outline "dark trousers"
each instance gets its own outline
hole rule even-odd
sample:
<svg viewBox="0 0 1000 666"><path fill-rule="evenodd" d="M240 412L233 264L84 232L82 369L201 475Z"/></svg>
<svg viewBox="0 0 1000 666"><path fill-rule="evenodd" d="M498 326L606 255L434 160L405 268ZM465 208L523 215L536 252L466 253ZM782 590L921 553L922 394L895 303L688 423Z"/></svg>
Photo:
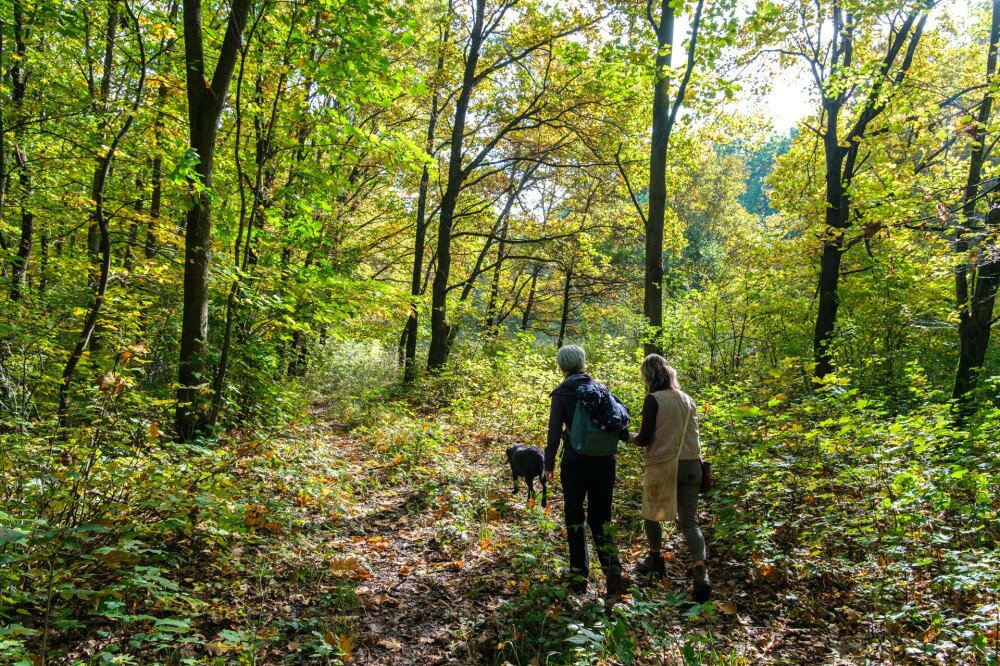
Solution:
<svg viewBox="0 0 1000 666"><path fill-rule="evenodd" d="M615 461L597 461L563 460L560 468L564 502L564 510L570 556L570 567L573 572L585 577L589 574L589 559L584 526L589 525L592 538L603 571L607 572L611 567L620 568L620 562L611 531L612 501L615 482Z"/></svg>

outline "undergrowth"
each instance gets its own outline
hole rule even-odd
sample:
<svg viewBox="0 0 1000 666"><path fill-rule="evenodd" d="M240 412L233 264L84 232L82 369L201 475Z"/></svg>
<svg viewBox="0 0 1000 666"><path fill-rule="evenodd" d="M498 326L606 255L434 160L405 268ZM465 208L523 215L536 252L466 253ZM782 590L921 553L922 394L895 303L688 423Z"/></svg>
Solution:
<svg viewBox="0 0 1000 666"><path fill-rule="evenodd" d="M683 585L635 586L627 600L609 610L597 597L569 597L556 581L565 559L560 516L514 504L500 456L512 441L543 445L549 392L558 381L552 350L525 339L457 357L450 371L402 389L393 355L376 347L332 343L304 388L318 408L289 410L292 418L267 430L247 427L195 445L176 445L159 435L155 409L142 411L111 390L94 395L104 417L59 438L53 424L21 422L7 432L0 457L0 663L342 663L356 651L358 591L383 563L358 559L345 553L351 511L376 492L406 489L401 514L430 522L443 563L475 553L491 565L466 573L469 597L497 601L487 611L463 618L447 648L455 659L501 664L649 663L738 664L826 657L834 646L851 660L879 663L996 663L999 628L1000 451L1000 409L986 406L959 427L945 398L931 389L917 366L909 369L910 396L887 405L841 378L814 385L796 358L760 381L714 386L685 386L699 404L703 443L718 479L703 516L718 595L708 605L690 605ZM591 370L638 412L642 397L636 353L618 339L591 340ZM616 510L618 538L627 560L641 550L640 456L627 449L620 458ZM461 463L468 450L482 451L487 467L471 469ZM345 442L365 452L363 460L345 455Z"/></svg>

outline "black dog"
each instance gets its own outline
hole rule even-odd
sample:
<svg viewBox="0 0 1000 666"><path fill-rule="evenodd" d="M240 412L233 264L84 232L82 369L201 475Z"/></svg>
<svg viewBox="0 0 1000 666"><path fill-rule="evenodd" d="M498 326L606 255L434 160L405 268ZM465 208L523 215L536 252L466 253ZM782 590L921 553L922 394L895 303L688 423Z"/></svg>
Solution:
<svg viewBox="0 0 1000 666"><path fill-rule="evenodd" d="M542 507L547 506L547 484L544 469L544 456L541 450L537 447L516 444L507 448L506 456L511 468L514 484L514 493L518 490L518 478L524 478L527 485L529 502L535 495L533 481L536 477L540 478L542 489Z"/></svg>

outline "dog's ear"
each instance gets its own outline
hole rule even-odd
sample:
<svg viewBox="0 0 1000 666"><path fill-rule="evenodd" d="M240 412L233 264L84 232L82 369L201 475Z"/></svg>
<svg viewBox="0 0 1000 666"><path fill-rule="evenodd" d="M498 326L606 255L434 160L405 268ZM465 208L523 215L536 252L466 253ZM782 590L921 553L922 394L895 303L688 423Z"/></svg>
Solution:
<svg viewBox="0 0 1000 666"><path fill-rule="evenodd" d="M507 447L506 452L506 457L508 461L511 461L512 459L513 454L516 448L516 445L512 445Z"/></svg>

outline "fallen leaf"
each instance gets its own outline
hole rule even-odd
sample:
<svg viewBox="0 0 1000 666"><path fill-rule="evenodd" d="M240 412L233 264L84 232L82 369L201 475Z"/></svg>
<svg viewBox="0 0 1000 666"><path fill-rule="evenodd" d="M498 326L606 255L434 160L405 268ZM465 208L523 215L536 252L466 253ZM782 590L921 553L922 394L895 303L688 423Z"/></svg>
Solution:
<svg viewBox="0 0 1000 666"><path fill-rule="evenodd" d="M780 576L777 570L771 564L763 564L758 569L759 575L771 583L779 581Z"/></svg>
<svg viewBox="0 0 1000 666"><path fill-rule="evenodd" d="M353 650L354 642L353 636L342 634L337 636L337 642L340 649L343 654L343 660L348 663L351 659L351 654Z"/></svg>
<svg viewBox="0 0 1000 666"><path fill-rule="evenodd" d="M716 608L722 613L729 615L735 615L737 611L736 605L732 602L723 600L725 601L720 601L715 604Z"/></svg>
<svg viewBox="0 0 1000 666"><path fill-rule="evenodd" d="M392 651L398 651L402 649L403 645L394 639L388 638L390 639L381 639L378 644Z"/></svg>

